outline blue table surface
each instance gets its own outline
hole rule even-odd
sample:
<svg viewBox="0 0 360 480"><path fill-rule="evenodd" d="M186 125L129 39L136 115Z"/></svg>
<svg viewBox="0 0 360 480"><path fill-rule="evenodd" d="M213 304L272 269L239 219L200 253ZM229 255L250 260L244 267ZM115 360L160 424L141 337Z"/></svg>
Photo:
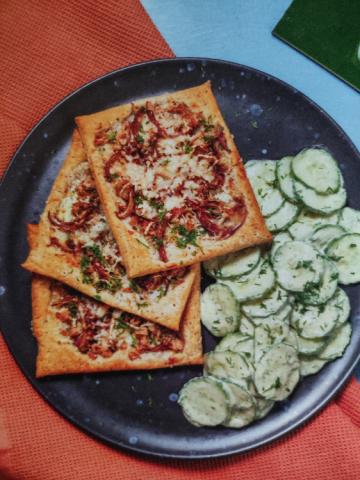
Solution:
<svg viewBox="0 0 360 480"><path fill-rule="evenodd" d="M337 121L360 150L360 95L352 88L311 60L273 36L271 32L290 4L292 0L141 0L144 7L176 56L187 56L215 58L233 61L257 68L275 76L288 83L308 96ZM360 363L355 373L360 381Z"/></svg>
<svg viewBox="0 0 360 480"><path fill-rule="evenodd" d="M319 65L273 36L271 32L290 4L291 0L141 0L143 5L159 30L174 52L176 56L194 56L224 59L255 67L279 78L306 94L334 118L360 150L360 94Z"/></svg>

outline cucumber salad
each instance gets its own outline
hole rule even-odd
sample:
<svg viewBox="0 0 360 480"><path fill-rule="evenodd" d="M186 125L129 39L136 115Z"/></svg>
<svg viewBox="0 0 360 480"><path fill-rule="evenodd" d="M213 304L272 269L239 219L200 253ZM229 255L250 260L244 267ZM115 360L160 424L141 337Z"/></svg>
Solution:
<svg viewBox="0 0 360 480"><path fill-rule="evenodd" d="M336 161L327 150L320 148L307 148L294 157L285 157L280 160L251 160L244 166L267 225L274 236L271 249L255 247L212 259L202 264L206 273L216 281L203 292L201 300L201 319L204 326L215 336L221 338L215 349L205 355L203 376L194 378L185 384L179 393L179 403L187 420L196 426L214 426L221 425L232 428L241 428L267 415L277 401L283 400L291 394L302 377L316 373L327 363L342 356L351 339L350 308L349 298L339 284L348 285L360 282L360 211L346 206L346 192L342 175Z"/></svg>

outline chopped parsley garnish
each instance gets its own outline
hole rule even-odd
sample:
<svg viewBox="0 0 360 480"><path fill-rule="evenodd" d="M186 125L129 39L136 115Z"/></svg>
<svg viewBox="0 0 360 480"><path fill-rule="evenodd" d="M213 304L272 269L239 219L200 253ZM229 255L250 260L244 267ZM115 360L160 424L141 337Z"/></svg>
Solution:
<svg viewBox="0 0 360 480"><path fill-rule="evenodd" d="M164 245L164 241L163 239L156 236L154 236L153 239L154 242L158 248L159 248Z"/></svg>
<svg viewBox="0 0 360 480"><path fill-rule="evenodd" d="M193 149L193 148L190 143L189 141L185 141L184 144L184 148L183 146L184 152L185 154L189 154L192 153Z"/></svg>
<svg viewBox="0 0 360 480"><path fill-rule="evenodd" d="M167 212L167 211L165 208L163 203L156 200L154 199L152 199L149 201L149 205L157 211L159 220L162 221L164 218Z"/></svg>
<svg viewBox="0 0 360 480"><path fill-rule="evenodd" d="M350 248L356 248L357 245L353 243L351 245L350 243Z"/></svg>
<svg viewBox="0 0 360 480"><path fill-rule="evenodd" d="M85 248L85 252L86 252L83 257L84 259L84 256L87 256L90 263L90 257L94 257L98 260L103 264L104 263L104 259L101 252L100 248L98 245L94 244L95 245L86 246Z"/></svg>
<svg viewBox="0 0 360 480"><path fill-rule="evenodd" d="M86 255L85 254L81 257L80 264L81 270L83 270L87 269L90 265L90 258Z"/></svg>
<svg viewBox="0 0 360 480"><path fill-rule="evenodd" d="M259 275L264 275L267 271L267 265L268 264L264 263L259 272Z"/></svg>
<svg viewBox="0 0 360 480"><path fill-rule="evenodd" d="M90 275L87 272L88 267L89 269L90 263L91 263L90 258L87 254L83 254L80 261L80 268L82 276L82 282L86 284L90 284L92 283Z"/></svg>
<svg viewBox="0 0 360 480"><path fill-rule="evenodd" d="M281 386L281 382L279 377L277 377L277 378L274 385L275 388L279 388Z"/></svg>
<svg viewBox="0 0 360 480"><path fill-rule="evenodd" d="M167 292L167 288L166 288L163 286L161 286L158 290L158 294L157 299L159 299L165 296Z"/></svg>
<svg viewBox="0 0 360 480"><path fill-rule="evenodd" d="M200 126L201 124L204 128L205 132L207 132L214 128L214 126L212 122L212 118L210 115L207 120L205 118L200 120Z"/></svg>
<svg viewBox="0 0 360 480"><path fill-rule="evenodd" d="M319 294L319 286L317 283L313 282L307 282L304 288L303 292L297 294L297 297L300 302L303 302L312 299L313 296L318 296Z"/></svg>
<svg viewBox="0 0 360 480"><path fill-rule="evenodd" d="M319 306L319 313L323 313L325 310L326 304L323 304Z"/></svg>
<svg viewBox="0 0 360 480"><path fill-rule="evenodd" d="M310 260L301 260L303 261L299 261L295 267L295 269L299 269L301 268L305 269L309 269L309 270L314 272L315 271L312 266L312 261Z"/></svg>
<svg viewBox="0 0 360 480"><path fill-rule="evenodd" d="M331 258L332 259L336 262L341 260L345 257L341 256L332 255Z"/></svg>
<svg viewBox="0 0 360 480"><path fill-rule="evenodd" d="M258 128L258 123L255 119L254 121L251 121L251 126L254 128Z"/></svg>
<svg viewBox="0 0 360 480"><path fill-rule="evenodd" d="M108 131L107 137L109 142L114 142L116 138L116 131L110 131L109 133Z"/></svg>
<svg viewBox="0 0 360 480"><path fill-rule="evenodd" d="M78 305L74 302L70 302L65 306L68 308L69 312L70 313L72 317L76 317L76 316L78 312Z"/></svg>
<svg viewBox="0 0 360 480"><path fill-rule="evenodd" d="M114 292L120 288L122 284L121 279L110 274L110 279L99 279L96 283L92 276L92 269L89 273L89 268L94 260L104 266L106 263L99 246L94 244L95 245L85 246L80 262L80 268L82 276L82 282L86 284L94 284L97 291L108 290ZM94 269L94 274L96 271Z"/></svg>
<svg viewBox="0 0 360 480"><path fill-rule="evenodd" d="M266 190L264 193L262 188L259 188L257 192L259 197L263 199L266 197L267 193Z"/></svg>
<svg viewBox="0 0 360 480"><path fill-rule="evenodd" d="M126 315L123 311L115 321L115 328L118 329L124 330L131 329L131 327L128 323L124 322L124 318L126 318Z"/></svg>
<svg viewBox="0 0 360 480"><path fill-rule="evenodd" d="M141 289L140 288L138 284L135 279L130 279L129 281L130 287L134 292L139 293Z"/></svg>
<svg viewBox="0 0 360 480"><path fill-rule="evenodd" d="M135 204L138 205L142 205L145 199L143 195L140 193L136 193L134 197Z"/></svg>
<svg viewBox="0 0 360 480"><path fill-rule="evenodd" d="M211 135L204 135L204 141L209 144L213 144L215 140L215 137Z"/></svg>
<svg viewBox="0 0 360 480"><path fill-rule="evenodd" d="M179 225L177 229L177 232L180 236L177 238L176 243L177 247L184 249L189 245L192 245L198 248L200 248L196 241L199 234L197 230L195 229L187 230L183 225Z"/></svg>
<svg viewBox="0 0 360 480"><path fill-rule="evenodd" d="M101 301L101 296L99 295L94 295L94 299L98 301Z"/></svg>
<svg viewBox="0 0 360 480"><path fill-rule="evenodd" d="M281 387L281 384L280 377L277 377L275 381L274 381L272 385L271 385L263 391L268 391L274 389L274 388L276 389Z"/></svg>
<svg viewBox="0 0 360 480"><path fill-rule="evenodd" d="M138 144L139 143L141 144L144 143L144 139L142 135L138 134L136 138Z"/></svg>
<svg viewBox="0 0 360 480"><path fill-rule="evenodd" d="M113 293L120 289L122 285L121 279L113 276L108 280L100 280L95 283L95 287L97 291L108 290Z"/></svg>
<svg viewBox="0 0 360 480"><path fill-rule="evenodd" d="M137 307L142 308L149 306L149 303L147 302L138 302L136 303Z"/></svg>
<svg viewBox="0 0 360 480"><path fill-rule="evenodd" d="M156 345L157 343L155 336L150 332L149 335L149 341L151 345Z"/></svg>

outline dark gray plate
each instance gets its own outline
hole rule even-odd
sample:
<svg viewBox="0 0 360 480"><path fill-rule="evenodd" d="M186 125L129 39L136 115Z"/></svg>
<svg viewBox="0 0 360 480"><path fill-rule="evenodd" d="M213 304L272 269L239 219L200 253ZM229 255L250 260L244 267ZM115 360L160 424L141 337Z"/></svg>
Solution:
<svg viewBox="0 0 360 480"><path fill-rule="evenodd" d="M67 376L38 380L34 378L36 345L31 333L30 275L18 266L25 259L27 251L25 227L28 222L37 222L50 188L67 150L76 115L85 114L138 98L189 87L210 79L222 111L244 158L276 158L297 152L306 145L325 144L339 161L344 175L351 206L360 208L360 157L354 146L335 122L305 96L277 79L245 66L221 61L191 58L155 61L115 71L83 87L66 98L45 116L28 136L18 150L6 175L0 192L0 261L1 329L12 353L26 377L43 397L66 418L87 432L115 446L157 456L185 458L200 458L221 456L246 451L267 443L293 430L321 409L341 387L350 375L359 357L360 335L359 286L348 288L352 305L353 337L344 357L329 365L320 373L302 381L290 399L278 405L268 417L240 431L221 428L195 428L185 420L176 402L177 393L186 380L201 373L201 368L182 368L151 373L119 373ZM204 331L205 350L212 348L215 341Z"/></svg>

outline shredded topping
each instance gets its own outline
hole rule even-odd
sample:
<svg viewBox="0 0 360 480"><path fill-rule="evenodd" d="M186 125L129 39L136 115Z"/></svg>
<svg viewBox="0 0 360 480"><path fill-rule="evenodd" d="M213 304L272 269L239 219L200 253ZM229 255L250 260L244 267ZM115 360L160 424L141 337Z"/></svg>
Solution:
<svg viewBox="0 0 360 480"><path fill-rule="evenodd" d="M51 225L50 245L74 256L74 260L81 272L81 279L83 283L93 285L99 293L105 290L115 293L119 291L136 295L137 305L141 308L148 306L150 300L158 299L165 295L169 289L179 284L183 281L188 269L184 268L171 270L160 274L151 275L133 280L128 279L119 250L102 210L99 199L89 167L87 162L82 162L73 172L68 184L68 188L61 203L55 211L49 211L48 217ZM119 198L118 215L125 215L128 210L134 207L133 188L129 182L117 180L115 187Z"/></svg>
<svg viewBox="0 0 360 480"><path fill-rule="evenodd" d="M118 119L113 123L106 126L100 124L95 134L94 144L102 154L104 161L104 177L112 187L117 201L117 216L142 237L151 248L156 250L160 259L165 262L170 258L168 252L170 244L173 248L191 248L196 254L196 249L201 249L201 239L225 239L232 235L245 221L247 212L242 196L233 194L233 181L231 167L231 153L222 126L211 118L207 118L193 106L173 101L154 103L148 101L142 106L133 106L131 114L120 123Z"/></svg>
<svg viewBox="0 0 360 480"><path fill-rule="evenodd" d="M118 350L125 350L130 360L135 360L145 353L165 351L179 352L183 350L184 344L183 339L176 333L161 326L131 314L114 309L59 284L54 282L52 288L52 293L50 306L59 322L59 331L63 336L68 337L74 346L82 353L88 355L91 359L95 359L99 356L106 358L110 357Z"/></svg>

